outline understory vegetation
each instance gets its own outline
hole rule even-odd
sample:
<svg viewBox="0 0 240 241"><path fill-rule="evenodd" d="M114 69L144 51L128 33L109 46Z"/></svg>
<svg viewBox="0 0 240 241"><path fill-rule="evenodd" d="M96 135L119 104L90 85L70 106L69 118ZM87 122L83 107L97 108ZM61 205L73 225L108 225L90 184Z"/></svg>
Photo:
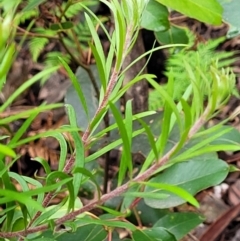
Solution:
<svg viewBox="0 0 240 241"><path fill-rule="evenodd" d="M235 74L232 67L237 59L237 52L216 50L227 38L239 34L229 15L229 5L220 4L218 0L198 1L185 0L178 3L173 0L138 0L64 1L22 0L14 1L0 0L0 88L1 92L0 119L1 140L0 151L0 240L83 240L88 241L110 240L179 241L205 220L198 210L199 204L195 195L201 191L222 183L230 172L238 171L237 167L226 162L217 156L219 151L236 152L240 150L240 132L229 124L240 113L238 108L223 120L215 121L232 96L239 97ZM37 83L43 84L58 71L67 75L71 83L64 97L64 103L42 103L16 113L7 114L21 94ZM42 139L51 138L57 140L59 153L56 167L54 171L48 160L36 155L32 161L41 165L42 173L36 171L31 177L15 171L11 168L19 162L22 155L21 147ZM218 25L225 21L231 26L227 36L209 41L197 41L195 34L185 27L171 23L172 14L177 13L209 24ZM44 62L44 68L28 78L9 96L4 96L4 87L8 82L9 73L14 70L14 64L23 48L27 48L33 62ZM39 114L59 109L63 107L69 121L56 128L52 128L34 135L27 134L32 124ZM145 69L153 54L159 51L165 51L167 57L164 74L166 82L159 84L154 74L148 73ZM144 51L126 65L143 28L154 33L155 39L150 50ZM141 111L136 110L134 103L143 94L137 94L123 102L126 94L135 90L143 93L149 101L148 108ZM145 61L137 73L127 82L126 76L141 60ZM177 207L187 202L197 212L182 212ZM53 43L57 46L53 50L44 52L44 48ZM119 152L115 165L110 155L115 151ZM108 11L105 16L98 10L104 6ZM62 198L56 202L52 201L61 194ZM143 89L137 84L147 82ZM14 129L18 120L22 124ZM110 172L110 165L114 165L114 171Z"/></svg>

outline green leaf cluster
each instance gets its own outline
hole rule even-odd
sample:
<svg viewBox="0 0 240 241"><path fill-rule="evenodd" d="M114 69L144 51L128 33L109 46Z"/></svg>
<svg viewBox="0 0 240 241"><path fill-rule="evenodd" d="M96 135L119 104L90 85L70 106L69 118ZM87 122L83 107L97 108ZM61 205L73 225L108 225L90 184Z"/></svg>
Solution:
<svg viewBox="0 0 240 241"><path fill-rule="evenodd" d="M111 11L115 27L110 35L101 18L95 15L94 10L87 7L95 1L76 2L68 1L62 5L63 11L53 9L61 21L48 29L35 29L36 36L30 42L35 61L46 44L56 35L69 54L65 58L54 53L50 57L63 66L72 82L72 87L67 94L65 107L70 124L26 138L25 133L35 118L41 111L61 107L63 104L43 105L0 120L0 127L9 126L12 122L21 118L27 118L17 132L1 138L0 151L0 204L6 206L0 211L1 237L24 237L30 240L102 240L109 239L120 240L117 228L128 229L129 235L123 240L158 240L171 241L179 240L203 221L203 217L195 213L173 213L168 209L186 202L199 208L198 201L193 197L197 192L222 182L233 168L217 157L217 151L239 151L240 133L225 125L227 120L205 129L205 124L227 103L234 90L235 76L229 66L234 62L234 52L217 52L213 50L223 39L200 45L196 51L183 44L172 44L154 48L133 61L127 68L123 69L122 66L134 43L141 25L158 33L173 30L167 19L169 7L206 22L216 24L221 20L222 9L216 0L206 2L185 0L180 3L173 1L147 1L133 0L128 6L128 1L102 1ZM59 141L60 155L57 170L53 171L47 161L37 157L33 159L42 165L45 175L34 179L8 170L20 157L13 151L25 143L51 136ZM172 48L167 67L168 82L164 87L156 83L153 75L140 73L126 85L122 86L124 75L128 69L141 58L165 47ZM0 54L3 58L0 63L0 77L1 89L7 79L7 75L15 56L15 45L14 38L16 30L9 22L21 19L16 10L18 6L1 0L4 13L0 25L0 32L6 31L6 36L0 35ZM123 114L118 102L128 89L141 79L146 79L161 99L162 107L161 112L149 111L133 115L131 101L126 102ZM88 34L89 45L97 65L86 66L78 59L80 67L75 75L67 63L69 55L74 61L79 53L72 46L72 39L79 44L82 40L76 33L68 18L75 17L80 9ZM102 169L98 162L98 158L117 148L121 156L116 176L112 180L112 188L109 193L103 194L101 189ZM55 65L45 69L25 82L21 87L0 106L0 113L4 112L15 100L27 88L59 68ZM83 188L93 189L96 194L96 199L85 205L80 202L79 195ZM110 43L109 52L105 54L96 26L100 25ZM29 13L46 1L39 0L26 1L22 12ZM58 204L49 206L50 201L61 192L67 193L66 197ZM143 162L137 165L134 161L134 156L137 152L143 157ZM104 213L97 217L92 213L94 208L101 208ZM65 138L66 131L71 137L71 142ZM17 191L14 183L20 184L21 190ZM148 227L142 229L142 223L147 223ZM77 45L77 49L81 50L82 45ZM156 18L156 13L162 17Z"/></svg>

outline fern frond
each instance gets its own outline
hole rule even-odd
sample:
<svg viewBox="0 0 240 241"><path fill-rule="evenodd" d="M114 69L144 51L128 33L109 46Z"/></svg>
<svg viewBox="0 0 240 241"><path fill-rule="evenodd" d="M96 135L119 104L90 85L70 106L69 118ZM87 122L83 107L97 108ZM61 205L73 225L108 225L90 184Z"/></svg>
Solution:
<svg viewBox="0 0 240 241"><path fill-rule="evenodd" d="M46 58L44 62L47 66L58 66L62 64L59 61L59 56L67 63L69 64L71 59L72 58L68 55L64 55L63 53L56 51L48 53L47 52Z"/></svg>
<svg viewBox="0 0 240 241"><path fill-rule="evenodd" d="M19 15L19 19L20 23L25 23L27 19L28 20L38 16L39 15L39 11L38 11L35 9L27 11L23 12L23 10Z"/></svg>
<svg viewBox="0 0 240 241"><path fill-rule="evenodd" d="M75 2L69 7L65 13L65 16L69 18L71 18L75 16L81 12L82 10L83 12L83 6L81 5L84 5L88 7L90 7L98 4L100 2L96 0L85 0L87 1Z"/></svg>
<svg viewBox="0 0 240 241"><path fill-rule="evenodd" d="M220 52L215 51L216 47L225 40L225 38L221 38L216 40L211 40L204 44L199 44L199 45L196 51L192 50L183 50L176 54L171 56L168 61L167 66L166 76L168 76L171 68L171 72L174 76L175 81L174 84L174 96L175 100L179 100L189 84L193 78L200 79L202 78L199 70L206 76L204 77L210 81L212 78L210 72L210 68L213 64L217 63L217 68L219 69L231 66L236 60L235 56L236 52L228 52L224 51ZM202 81L203 85L201 86L204 91L204 81Z"/></svg>
<svg viewBox="0 0 240 241"><path fill-rule="evenodd" d="M49 41L49 39L45 38L33 38L30 40L29 47L30 51L32 55L34 61L38 61L37 60L41 52L48 43Z"/></svg>
<svg viewBox="0 0 240 241"><path fill-rule="evenodd" d="M148 109L151 110L160 110L163 106L164 103L162 99L159 95L159 92L158 91L154 89L155 90L150 91L149 93L149 97L148 104L149 102Z"/></svg>

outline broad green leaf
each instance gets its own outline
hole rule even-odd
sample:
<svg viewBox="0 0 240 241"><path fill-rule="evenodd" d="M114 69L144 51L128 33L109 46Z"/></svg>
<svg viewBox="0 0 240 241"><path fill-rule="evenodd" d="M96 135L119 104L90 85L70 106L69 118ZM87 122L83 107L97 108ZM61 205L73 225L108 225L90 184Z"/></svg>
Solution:
<svg viewBox="0 0 240 241"><path fill-rule="evenodd" d="M50 25L50 29L56 31L67 30L73 28L74 26L73 22L69 21L67 21L65 22L58 23L52 24Z"/></svg>
<svg viewBox="0 0 240 241"><path fill-rule="evenodd" d="M138 213L140 218L143 225L149 227L153 226L159 219L163 217L170 212L168 209L156 209L152 208L145 204L144 200L142 198L135 208ZM134 213L132 213L132 215L127 219L133 223L135 223L137 222Z"/></svg>
<svg viewBox="0 0 240 241"><path fill-rule="evenodd" d="M158 183L165 183L169 185L175 185L184 189L188 192L193 195L202 190L220 183L225 179L229 171L228 165L223 161L216 158L206 158L202 158L194 159L184 162L175 164L167 169L162 173L160 173L155 177L149 180L149 182ZM169 194L168 198L163 200L145 199L146 204L154 208L165 208L174 207L186 202L180 198L176 195L166 191L157 191L160 193ZM148 192L155 190L156 189L148 186L144 189Z"/></svg>
<svg viewBox="0 0 240 241"><path fill-rule="evenodd" d="M156 38L160 43L164 45L169 44L187 44L189 43L189 39L187 33L187 29L185 28L172 25L171 24L170 28L164 31L155 31L154 33Z"/></svg>
<svg viewBox="0 0 240 241"><path fill-rule="evenodd" d="M150 0L147 5L144 11L143 12L141 22L141 26L146 29L154 31L163 31L167 30L170 26L169 20L168 19L169 15L168 10L166 7L154 0Z"/></svg>
<svg viewBox="0 0 240 241"><path fill-rule="evenodd" d="M102 241L106 240L108 234L104 227L100 225L92 224L87 224L89 225L85 225L78 228L77 229L76 231L72 233L68 233L66 232L61 235L56 239L59 241L67 241L65 240L77 241L81 240L84 241Z"/></svg>
<svg viewBox="0 0 240 241"><path fill-rule="evenodd" d="M81 84L78 80L76 76L74 74L69 66L64 60L64 59L59 57L59 60L64 67L68 74L73 86L75 91L76 91L79 98L81 104L84 110L87 117L88 117L88 108L83 92L83 88L82 90Z"/></svg>
<svg viewBox="0 0 240 241"><path fill-rule="evenodd" d="M147 241L177 241L177 240L174 236L174 235L169 232L168 231L167 229L160 227L154 227L152 228L140 230L137 230L132 233L133 241L138 241L142 240Z"/></svg>
<svg viewBox="0 0 240 241"><path fill-rule="evenodd" d="M178 1L170 0L157 0L157 1L166 6L172 9L182 13L187 16L198 20L207 23L217 25L221 24L222 18L222 8L220 4L219 4L217 0L209 0L205 1L201 0L184 0Z"/></svg>
<svg viewBox="0 0 240 241"><path fill-rule="evenodd" d="M115 220L109 219L111 220L99 219L92 219L86 218L82 218L81 217L82 221L86 221L86 223L92 224L96 224L108 227L116 227L123 228L127 229L131 231L135 231L136 230L136 226L129 222L127 222Z"/></svg>
<svg viewBox="0 0 240 241"><path fill-rule="evenodd" d="M240 131L237 129L233 127L227 126L222 126L221 129L222 130L224 129L229 130L229 131L223 134L223 135L212 142L210 143L213 145L220 145L237 144L235 145L239 144L240 146ZM210 133L209 135L211 135Z"/></svg>
<svg viewBox="0 0 240 241"><path fill-rule="evenodd" d="M65 103L68 104L72 105L77 115L77 122L79 127L84 130L86 129L89 123L89 119L90 121L94 116L98 107L98 101L94 87L88 74L81 66L77 70L75 75L78 81L79 86L81 86L81 89L83 93L83 95L81 99L85 99L86 104L83 105L87 105L83 108L81 104L80 105L79 94L80 94L78 88L77 90L74 84L74 86L70 86L68 90L67 91L65 99ZM98 73L96 65L92 65L91 64L90 69L99 88L100 86L100 82ZM86 107L88 110L88 116L86 113Z"/></svg>
<svg viewBox="0 0 240 241"><path fill-rule="evenodd" d="M186 212L184 213L171 213L167 214L158 220L154 225L154 227L161 227L166 229L170 232L175 236L177 240L179 240L185 236L187 234L193 229L204 221L204 217L203 217L198 214L190 212Z"/></svg>
<svg viewBox="0 0 240 241"><path fill-rule="evenodd" d="M223 9L223 19L230 25L230 29L228 30L227 37L229 37L231 38L236 36L240 34L240 17L239 13L240 5L240 1L236 0L218 0L221 5L222 5Z"/></svg>

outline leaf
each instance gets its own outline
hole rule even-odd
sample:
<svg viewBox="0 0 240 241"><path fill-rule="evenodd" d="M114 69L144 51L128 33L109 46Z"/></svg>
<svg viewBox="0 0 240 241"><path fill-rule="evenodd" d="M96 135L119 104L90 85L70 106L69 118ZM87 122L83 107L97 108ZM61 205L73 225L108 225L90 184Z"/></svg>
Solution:
<svg viewBox="0 0 240 241"><path fill-rule="evenodd" d="M59 23L52 24L50 25L50 29L56 31L61 30L59 31L64 30L64 31L70 29L74 27L74 24L72 22L68 21Z"/></svg>
<svg viewBox="0 0 240 241"><path fill-rule="evenodd" d="M209 0L205 1L199 0L184 0L178 1L170 0L172 1L166 0L157 0L157 1L166 6L170 8L178 11L189 17L194 18L200 21L211 24L217 25L221 24L222 18L222 9L221 5L216 1L218 0Z"/></svg>
<svg viewBox="0 0 240 241"><path fill-rule="evenodd" d="M218 0L222 6L224 10L223 11L223 19L230 25L230 29L228 30L227 37L231 38L236 36L240 34L240 17L239 13L240 5L240 1L238 0Z"/></svg>
<svg viewBox="0 0 240 241"><path fill-rule="evenodd" d="M150 181L151 182L141 182L147 186L152 187L156 189L165 190L168 192L175 194L196 207L200 208L199 207L199 205L196 199L186 191L184 189L180 188L177 186L167 184L159 183L154 183ZM155 193L156 197L152 199L158 199L157 196L161 193ZM162 199L161 197L160 199Z"/></svg>
<svg viewBox="0 0 240 241"><path fill-rule="evenodd" d="M16 154L12 149L5 145L1 144L0 145L0 153L2 153L4 155L9 156L14 158L15 156L16 158Z"/></svg>
<svg viewBox="0 0 240 241"><path fill-rule="evenodd" d="M118 185L120 185L122 183L125 176L127 169L130 173L130 177L131 176L133 167L132 166L131 146L131 144L128 131L127 128L133 129L130 126L132 125L132 121L131 117L124 125L121 114L115 106L111 103L109 103L111 109L118 127L119 132L123 143L123 152L121 160L120 168L119 172ZM132 118L132 112L130 115L131 115Z"/></svg>
<svg viewBox="0 0 240 241"><path fill-rule="evenodd" d="M30 51L32 55L33 61L37 62L38 58L40 54L44 48L49 42L49 39L47 38L39 38L35 37L30 40L29 47Z"/></svg>
<svg viewBox="0 0 240 241"><path fill-rule="evenodd" d="M158 183L165 183L171 185L176 185L184 189L188 192L193 195L202 190L207 188L218 184L223 181L226 177L228 173L229 169L227 164L223 161L216 158L208 159L210 158L203 158L201 159L193 159L186 162L176 164L170 167L163 172L159 174L155 177L149 180L149 182ZM169 197L163 200L157 200L145 198L144 200L149 207L158 208L165 208L174 207L184 203L185 201L176 195L166 191L156 191L162 193L169 194ZM153 190L153 188L147 186L145 190L149 192Z"/></svg>
<svg viewBox="0 0 240 241"><path fill-rule="evenodd" d="M3 112L18 96L28 88L36 82L40 80L40 79L57 70L57 68L55 67L50 67L52 68L47 68L44 70L35 75L30 79L25 82L9 97L0 108L0 112ZM7 118L3 119L1 120L3 121L7 119ZM14 116L10 116L9 118L13 117Z"/></svg>
<svg viewBox="0 0 240 241"><path fill-rule="evenodd" d="M98 105L98 100L96 96L96 93L94 89L88 74L87 73L81 66L77 70L75 75L78 80L79 86L81 86L82 92L83 90L83 95L82 100L84 97L86 103L84 109L83 108L81 104L80 106L79 95L80 93L73 87L75 86L70 86L68 90L67 91L65 99L65 103L68 104L72 105L77 115L77 123L80 128L84 130L87 128L89 122L89 118L91 120L94 116L96 112ZM98 73L96 65L92 65L91 64L90 69L98 85L99 88L100 86L100 82ZM87 106L88 112L88 116L84 110Z"/></svg>
<svg viewBox="0 0 240 241"><path fill-rule="evenodd" d="M76 155L75 153L74 167L78 167L83 168L85 163L85 154L84 145L80 136L78 132L71 132L71 135L74 141L75 151ZM73 176L74 195L74 199L76 199L77 196L81 185L82 179L82 173L74 173ZM69 105L67 105L68 117L69 117L70 125L74 127L77 127L76 114L73 107Z"/></svg>
<svg viewBox="0 0 240 241"><path fill-rule="evenodd" d="M33 207L37 210L43 211L44 210L40 203L37 202L33 200L27 195L25 193L21 193L9 190L4 189L0 189L1 196L5 197L4 198L0 198L0 204L5 204L3 203L9 202L13 200L17 201L23 204L28 205Z"/></svg>
<svg viewBox="0 0 240 241"><path fill-rule="evenodd" d="M166 228L159 227L155 227L153 228L147 229L134 231L132 234L133 240L134 241L138 241L142 240L147 241L177 241L173 234L172 234L165 229Z"/></svg>
<svg viewBox="0 0 240 241"><path fill-rule="evenodd" d="M106 90L107 84L106 74L106 70L105 65L106 67L106 61L102 45L99 37L97 33L96 28L93 23L93 22L89 16L85 13L85 17L88 24L89 29L90 29L95 46L91 43L89 43L90 46L94 56L96 60L97 69L98 69L99 78L105 93Z"/></svg>
<svg viewBox="0 0 240 241"><path fill-rule="evenodd" d="M63 58L59 57L59 60L64 67L67 72L69 76L75 91L76 91L79 98L81 104L84 110L87 117L88 117L88 109L85 98L83 93L83 89L81 87L80 83L77 78L73 73L71 69L68 64L67 64Z"/></svg>
<svg viewBox="0 0 240 241"><path fill-rule="evenodd" d="M77 230L76 231L72 233L68 233L66 232L61 235L56 239L59 241L67 241L65 240L78 241L80 240L85 241L102 241L106 240L108 232L107 234L107 232L103 226L94 224L88 224L90 225L85 225L81 227L77 228Z"/></svg>
<svg viewBox="0 0 240 241"><path fill-rule="evenodd" d="M168 18L169 12L168 14L168 10L166 7L154 0L150 0L147 5L144 11L143 12L141 22L141 26L146 29L154 31L164 31L168 29L169 29L170 25Z"/></svg>
<svg viewBox="0 0 240 241"><path fill-rule="evenodd" d="M188 212L190 213L171 213L167 214L156 222L153 227L161 227L165 228L175 236L178 241L182 238L198 225L203 222L204 219L205 218L197 214Z"/></svg>
<svg viewBox="0 0 240 241"><path fill-rule="evenodd" d="M45 0L29 0L28 3L22 11L25 12L26 12L33 9L37 7L41 4L47 1Z"/></svg>
<svg viewBox="0 0 240 241"><path fill-rule="evenodd" d="M160 43L164 45L167 44L180 44L178 43L184 44L188 44L189 40L187 33L187 29L183 27L180 27L172 25L171 24L170 28L165 31L155 31L154 33L156 38Z"/></svg>
<svg viewBox="0 0 240 241"><path fill-rule="evenodd" d="M143 225L146 226L150 227L154 224L161 218L162 218L167 214L169 213L169 210L165 209L156 209L152 208L145 204L144 200L143 199L137 204L136 209L137 213L138 213ZM136 217L133 212L133 214L127 219L129 220L133 223L136 223Z"/></svg>

